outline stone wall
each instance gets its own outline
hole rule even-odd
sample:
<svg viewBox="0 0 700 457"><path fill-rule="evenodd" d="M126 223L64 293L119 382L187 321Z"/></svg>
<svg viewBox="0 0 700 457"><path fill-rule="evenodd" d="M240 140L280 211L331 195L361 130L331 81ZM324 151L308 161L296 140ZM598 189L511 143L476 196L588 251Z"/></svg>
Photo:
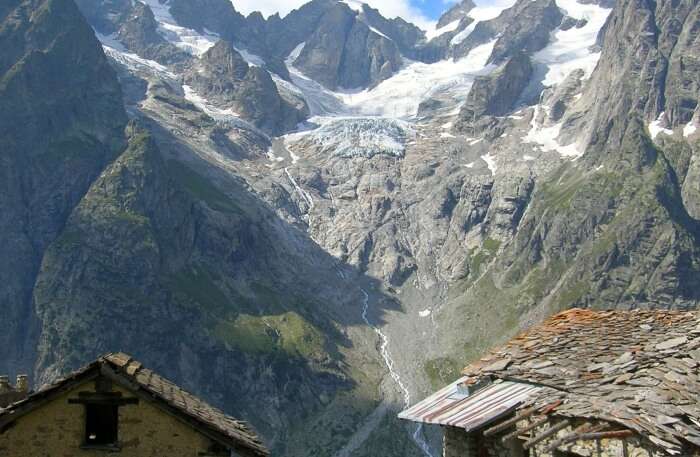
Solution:
<svg viewBox="0 0 700 457"><path fill-rule="evenodd" d="M0 457L53 457L62 456L80 457L105 456L105 451L81 449L85 431L84 426L85 414L83 405L68 403L68 399L77 397L78 392L95 392L94 382L88 382L57 398L17 420L15 424L0 435ZM210 455L212 441L176 418L167 414L150 402L141 400L138 404L119 407L119 443L121 447L119 457L148 457L152 456L187 457ZM125 398L135 397L131 392L114 385L113 391L122 393Z"/></svg>
<svg viewBox="0 0 700 457"><path fill-rule="evenodd" d="M479 432L469 433L460 428L452 427L444 427L443 448L443 457L526 457L521 444L516 440L511 440L506 443L502 443L500 437L490 438L485 438Z"/></svg>
<svg viewBox="0 0 700 457"><path fill-rule="evenodd" d="M514 428L492 437L486 438L479 432L468 433L462 429L454 427L444 427L443 450L443 457L596 457L668 457L665 453L647 441L639 437L631 437L624 439L606 439L583 441L577 441L560 447L552 452L548 450L552 443L565 436L570 434L581 424L575 422L570 426L560 431L553 436L539 443L528 452L523 449L523 441L515 439L503 443L501 438L504 434L512 432ZM550 425L545 425L527 433L531 438L548 429ZM523 429L529 424L526 420L518 424L518 428ZM700 450L696 450L694 454L690 454L684 457L700 457Z"/></svg>
<svg viewBox="0 0 700 457"><path fill-rule="evenodd" d="M560 431L553 436L537 444L531 451L531 457L574 457L578 456L587 457L658 457L667 456L667 454L646 440L636 436L625 438L591 440L571 442L552 451L547 450L551 445L559 439L571 434L583 422L573 421L572 425ZM535 436L541 433L552 425L548 424L533 431L531 436ZM519 428L523 428L529 424L526 420L519 424ZM611 425L612 430L622 428Z"/></svg>

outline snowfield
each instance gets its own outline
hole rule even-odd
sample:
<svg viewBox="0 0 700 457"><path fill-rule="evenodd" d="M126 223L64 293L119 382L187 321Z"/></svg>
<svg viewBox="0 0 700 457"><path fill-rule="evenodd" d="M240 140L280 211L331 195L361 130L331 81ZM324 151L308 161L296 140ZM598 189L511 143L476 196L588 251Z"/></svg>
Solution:
<svg viewBox="0 0 700 457"><path fill-rule="evenodd" d="M580 150L577 144L564 145L560 145L557 140L563 126L563 122L547 127L538 124L537 120L539 111L547 108L537 105L531 123L531 129L523 139L524 142L538 144L543 151L557 151L561 157L567 158L575 160L581 157L584 151Z"/></svg>
<svg viewBox="0 0 700 457"><path fill-rule="evenodd" d="M574 0L556 0L559 7L566 11L567 15L576 19L582 19L587 21L584 27L578 28L574 27L566 31L558 29L553 33L552 40L548 46L534 55L534 61L547 66L547 72L541 84L548 86L561 83L571 71L578 69L584 70L586 79L591 75L600 57L600 52L594 52L590 49L595 45L597 36L613 9L606 9L594 4L581 4Z"/></svg>
<svg viewBox="0 0 700 457"><path fill-rule="evenodd" d="M368 116L378 116L405 119L411 119L416 117L420 103L435 94L446 96L453 94L464 99L468 93L476 76L489 73L493 68L485 65L495 45L495 40L472 50L465 58L455 61L448 59L432 64L417 62L410 62L398 73L371 89L359 92L334 93L336 97L343 101L353 114Z"/></svg>
<svg viewBox="0 0 700 457"><path fill-rule="evenodd" d="M666 129L667 122L665 116L665 111L659 114L657 119L649 124L648 128L652 139L654 139L661 133L668 135L673 135L673 131L667 128Z"/></svg>
<svg viewBox="0 0 700 457"><path fill-rule="evenodd" d="M371 157L379 154L402 158L407 144L416 136L413 124L418 119L420 103L433 98L444 104L443 117L457 115L477 76L488 74L496 67L486 64L497 41L492 41L475 48L465 57L456 61L449 59L429 64L404 59L404 68L372 88L356 91L351 90L331 91L304 75L294 64L305 47L305 43L300 43L285 60L292 79L288 82L273 74L273 79L281 91L303 97L309 106L312 117L300 132L285 136L284 141L291 144L304 139L321 145L323 150L341 157ZM601 54L592 50L599 32L612 10L592 4L581 4L574 0L557 0L557 4L568 16L581 21L581 26L553 32L550 44L532 56L535 62L545 67L543 85L550 86L561 83L571 71L581 68L587 77L591 75ZM169 42L199 57L217 42L219 36L206 30L200 32L179 26L169 12L169 1L139 0L151 8L159 25L159 31ZM575 159L582 155L576 144L560 145L557 141L562 125L538 125L534 120L530 130L523 138L524 142L537 144L544 151L556 151L563 157ZM129 53L112 37L100 37L106 50L113 58L132 68L147 69L172 79L176 77L163 66ZM504 0L494 5L478 5L467 14L475 21L453 38L452 44L458 44L472 33L478 23L498 17L505 10L513 6L516 0ZM183 86L185 97L216 120L254 128L244 121L232 110L214 106L187 86ZM432 37L459 29L460 20L456 20L439 29L429 29L427 36ZM263 66L265 62L261 57L236 48L251 65ZM652 136L665 131L660 118L649 126ZM495 175L496 160L488 154L482 157ZM355 11L362 11L362 2L355 0L344 0ZM683 131L686 136L695 133L696 123L689 123ZM439 134L442 138L453 138L452 132L446 131ZM476 145L482 139L467 139L469 145ZM538 105L535 110L546 109Z"/></svg>

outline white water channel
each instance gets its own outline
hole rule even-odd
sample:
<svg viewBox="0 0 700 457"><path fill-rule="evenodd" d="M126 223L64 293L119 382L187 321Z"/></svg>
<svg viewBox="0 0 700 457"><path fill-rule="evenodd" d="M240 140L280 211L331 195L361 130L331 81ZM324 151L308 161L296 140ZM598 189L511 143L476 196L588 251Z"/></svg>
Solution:
<svg viewBox="0 0 700 457"><path fill-rule="evenodd" d="M388 349L389 342L389 338L381 329L370 322L368 317L369 301L369 294L363 289L361 289L364 297L363 300L362 319L367 325L373 329L380 339L380 353L388 370L390 375L397 385L402 393L404 402L404 408L410 407L411 397L408 389L401 379L400 375L396 371L394 367L394 361ZM427 457L434 457L430 451L429 445L424 438L422 432L422 424L418 424L412 436L413 440L417 444Z"/></svg>

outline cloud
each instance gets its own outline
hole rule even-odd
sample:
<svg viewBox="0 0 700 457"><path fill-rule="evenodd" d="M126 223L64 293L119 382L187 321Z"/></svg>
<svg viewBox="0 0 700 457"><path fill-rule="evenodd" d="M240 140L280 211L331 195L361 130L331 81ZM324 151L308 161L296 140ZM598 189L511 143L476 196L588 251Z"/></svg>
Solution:
<svg viewBox="0 0 700 457"><path fill-rule="evenodd" d="M411 4L410 0L364 0L364 2L380 11L382 15L389 18L393 18L398 16L426 30L434 28L434 21L429 18L416 7ZM245 15L255 11L259 11L266 17L277 12L283 17L292 10L301 6L310 0L231 0L237 10Z"/></svg>

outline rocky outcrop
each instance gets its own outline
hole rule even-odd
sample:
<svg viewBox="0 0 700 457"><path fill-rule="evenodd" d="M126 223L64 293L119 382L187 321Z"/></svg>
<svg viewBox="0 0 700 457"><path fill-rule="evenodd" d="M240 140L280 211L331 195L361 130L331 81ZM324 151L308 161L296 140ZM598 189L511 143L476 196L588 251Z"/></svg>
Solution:
<svg viewBox="0 0 700 457"><path fill-rule="evenodd" d="M189 58L188 54L167 41L158 31L158 25L149 6L136 0L126 13L116 34L117 39L128 49L145 58L159 62L166 65L185 61Z"/></svg>
<svg viewBox="0 0 700 457"><path fill-rule="evenodd" d="M304 48L293 64L308 76L330 89L345 88L361 88L373 85L391 76L400 67L402 60L396 44L391 40L370 29L368 25L357 19L357 13L344 4L338 3L333 6L321 18L318 27L307 39Z"/></svg>
<svg viewBox="0 0 700 457"><path fill-rule="evenodd" d="M403 54L408 56L415 55L415 47L425 38L425 34L421 29L399 17L388 19L381 15L379 11L364 3L360 15L360 19L375 30L392 40Z"/></svg>
<svg viewBox="0 0 700 457"><path fill-rule="evenodd" d="M460 20L467 16L470 11L476 6L473 0L463 0L457 3L453 6L440 17L437 24L438 29L446 26L455 21Z"/></svg>
<svg viewBox="0 0 700 457"><path fill-rule="evenodd" d="M234 6L229 0L170 0L169 5L169 11L173 18L182 26L202 32L206 30L216 33L223 39L230 41L242 38L246 31L246 18L235 10Z"/></svg>
<svg viewBox="0 0 700 457"><path fill-rule="evenodd" d="M308 117L308 108L303 103L299 106L293 104L281 96L269 73L260 67L249 65L230 43L222 40L207 51L185 76L185 82L216 105L231 110L244 119L249 121L259 128L271 134L280 134L292 129Z"/></svg>
<svg viewBox="0 0 700 457"><path fill-rule="evenodd" d="M478 133L476 125L481 121L483 116L502 116L510 112L517 102L521 94L529 82L533 71L533 67L529 57L525 54L521 53L510 59L500 67L487 76L476 77L467 100L460 110L456 127L457 131L462 131L472 136Z"/></svg>

